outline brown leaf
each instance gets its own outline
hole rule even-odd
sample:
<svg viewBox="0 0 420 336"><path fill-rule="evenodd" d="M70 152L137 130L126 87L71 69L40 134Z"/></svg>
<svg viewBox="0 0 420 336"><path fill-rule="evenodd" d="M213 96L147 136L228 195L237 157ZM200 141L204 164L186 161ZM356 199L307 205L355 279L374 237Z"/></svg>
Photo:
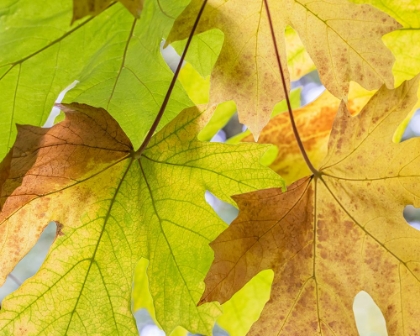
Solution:
<svg viewBox="0 0 420 336"><path fill-rule="evenodd" d="M420 139L413 139L398 144L392 142L394 131L417 100L416 95L419 77L394 90L381 88L358 116L352 117L342 103L333 127L326 157L319 171L320 177L306 177L292 184L284 194L280 189L269 189L236 196L240 210L239 217L211 245L215 252L215 259L205 280L206 288L200 303L216 300L222 303L226 301L259 271L272 268L275 273L271 296L259 319L250 331L250 335L356 335L357 331L353 316L352 306L355 295L362 289L370 294L383 312L390 335L416 335L420 333L417 315L420 304L418 298L420 294L420 233L406 223L402 215L405 204L420 206Z"/></svg>
<svg viewBox="0 0 420 336"><path fill-rule="evenodd" d="M72 23L86 16L96 16L106 9L109 6L115 2L115 0L73 0L73 14ZM144 0L117 0L120 2L129 10L134 17L139 18L144 4Z"/></svg>
<svg viewBox="0 0 420 336"><path fill-rule="evenodd" d="M0 202L3 206L0 215L0 224L27 203L37 198L43 198L46 208L51 199L48 195L71 186L75 186L81 181L96 174L112 163L123 159L129 156L132 150L131 143L118 124L104 109L98 109L82 104L74 103L70 105L61 104L57 105L66 113L66 119L52 128L42 128L25 125L18 125L18 136L13 148L9 153L1 172L1 187ZM43 212L35 214L22 214L22 218L17 225L0 225L0 231L2 254L11 256L3 261L0 271L0 279L4 279L12 270L16 264L30 249L48 223L48 219L36 226L31 225L31 218L42 218ZM13 231L16 237L10 240L6 232ZM34 230L38 232L34 235L28 235L28 231ZM25 244L16 249L23 240ZM80 198L84 197L81 193Z"/></svg>
<svg viewBox="0 0 420 336"><path fill-rule="evenodd" d="M1 195L5 195L9 192L6 192L5 187L5 183L9 176L11 162L13 153L10 151L5 157L1 163L0 161L0 211L1 211L6 198ZM9 193L10 195L10 190Z"/></svg>

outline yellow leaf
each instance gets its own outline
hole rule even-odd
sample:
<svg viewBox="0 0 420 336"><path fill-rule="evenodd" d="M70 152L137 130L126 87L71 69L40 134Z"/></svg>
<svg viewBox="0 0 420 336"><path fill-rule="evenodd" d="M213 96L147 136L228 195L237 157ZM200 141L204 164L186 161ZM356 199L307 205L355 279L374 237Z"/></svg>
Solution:
<svg viewBox="0 0 420 336"><path fill-rule="evenodd" d="M347 96L350 80L356 81L368 90L378 89L384 82L389 88L393 87L393 78L391 70L394 58L381 40L382 36L400 27L396 21L384 13L368 5L357 5L345 0L321 1L315 2L308 0L269 1L281 59L286 64L285 30L288 25L295 29L318 70L323 83L329 91L339 98ZM279 77L279 72L265 9L262 1L247 1L245 6L242 0L209 0L197 30L197 34L215 28L220 29L225 35L222 49L211 76L210 105L233 99L237 105L240 121L248 126L256 139L269 120L273 106L285 97ZM189 34L202 0L192 0L190 4L177 19L166 42L185 39ZM285 70L286 83L289 83L289 73Z"/></svg>
<svg viewBox="0 0 420 336"><path fill-rule="evenodd" d="M294 29L289 26L287 26L285 30L286 49L287 57L287 62L290 74L290 80L294 81L299 79L303 76L316 69L314 64L301 41L298 34Z"/></svg>
<svg viewBox="0 0 420 336"><path fill-rule="evenodd" d="M265 304L268 300L270 296L270 290L273 279L273 273L270 269L265 271L261 272L252 279L228 301L223 304L223 313L217 320L218 324L232 336L239 336L246 335L253 323L258 319Z"/></svg>
<svg viewBox="0 0 420 336"><path fill-rule="evenodd" d="M360 4L369 4L376 7L389 15L399 22L402 26L402 28L385 35L383 39L385 44L392 52L396 59L395 63L393 67L393 71L395 78L395 85L399 86L403 81L411 79L420 72L420 59L418 55L420 54L420 22L419 18L420 4L419 0L402 0L398 1L392 0L353 0L351 1Z"/></svg>
<svg viewBox="0 0 420 336"><path fill-rule="evenodd" d="M303 178L289 186L285 193L280 189L268 189L235 196L240 211L239 216L211 245L215 252L215 259L205 280L206 289L200 302L226 301L257 273L265 269L273 269L275 274L270 299L257 322L253 326L249 335L358 335L352 311L353 299L362 289L370 294L384 315L390 335L420 335L418 319L420 288L420 232L408 225L401 214L406 204L420 205L420 139L416 138L400 143L393 143L392 138L396 128L417 101L419 76L394 90L382 87L357 116L351 116L344 104L341 104L329 140L328 153L316 175Z"/></svg>
<svg viewBox="0 0 420 336"><path fill-rule="evenodd" d="M327 153L327 147L329 136L336 113L341 101L326 90L315 101L293 112L296 124L302 141L306 151L313 165L318 168ZM277 172L289 184L311 173L303 158L294 136L288 112L275 116L263 130L258 141L260 143L273 144L277 146L278 150L276 157L269 167ZM351 114L357 114L375 92L365 90L353 83L352 84L347 105ZM252 142L253 138L249 136L242 141L248 142Z"/></svg>
<svg viewBox="0 0 420 336"><path fill-rule="evenodd" d="M181 70L178 78L188 95L191 100L197 105L208 103L209 98L209 94L210 82L209 77L205 78L202 78L197 71L193 68L191 64L187 63Z"/></svg>

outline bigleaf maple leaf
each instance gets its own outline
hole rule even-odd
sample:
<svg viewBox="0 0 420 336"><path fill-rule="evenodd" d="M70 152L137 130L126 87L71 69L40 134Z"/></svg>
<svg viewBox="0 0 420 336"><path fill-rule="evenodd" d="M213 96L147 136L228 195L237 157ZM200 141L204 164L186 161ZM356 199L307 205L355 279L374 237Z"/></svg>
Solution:
<svg viewBox="0 0 420 336"><path fill-rule="evenodd" d="M90 15L94 16L99 14L109 6L115 2L114 0L73 0L73 15L72 22L84 17ZM144 5L144 0L118 0L137 18L139 18Z"/></svg>
<svg viewBox="0 0 420 336"><path fill-rule="evenodd" d="M420 10L420 2L410 0L402 2L390 0L351 0L356 3L369 4L376 7L393 17L402 25L401 29L396 30L384 37L384 42L394 55L396 59L393 70L396 85L400 85L405 80L409 80L419 73L420 69L420 60L418 56L420 52L420 23L418 13ZM407 45L413 45L408 49Z"/></svg>
<svg viewBox="0 0 420 336"><path fill-rule="evenodd" d="M161 39L168 34L175 18L185 7L189 0L154 0L145 2L141 19L134 18L119 2L95 17L83 20L70 26L72 11L71 1L52 1L47 7L43 0L16 1L2 1L0 5L1 18L0 23L0 91L1 95L0 104L0 160L13 145L16 135L15 123L40 126L44 124L59 93L76 80L80 83L65 96L68 102L76 101L106 109L118 122L133 144L137 148L150 128L174 74L165 62L160 51ZM159 129L175 117L181 110L193 105L179 84L176 84ZM132 111L143 111L138 114ZM31 113L27 113L30 105Z"/></svg>
<svg viewBox="0 0 420 336"><path fill-rule="evenodd" d="M334 119L338 108L340 104L340 100L327 91L324 91L321 96L311 103L303 107L293 111L295 121L302 141L306 151L314 167L319 168L327 153L328 141ZM262 132L258 141L260 143L265 143L277 145L278 153L275 159L269 167L275 171L289 184L311 173L302 156L291 127L290 119L288 113L283 113L272 118ZM353 87L349 93L349 97L346 104L349 110L352 115L358 113L373 94L373 92L362 90L358 87ZM241 141L253 142L253 137L249 135Z"/></svg>
<svg viewBox="0 0 420 336"><path fill-rule="evenodd" d="M386 14L369 5L358 5L345 0L322 1L294 0L282 0L280 1L268 1L283 64L286 64L285 29L288 24L295 29L317 68L323 83L331 93L341 99L347 95L350 80L356 81L368 90L378 89L384 82L389 88L393 88L392 66L394 59L391 53L380 40L382 36L400 27L398 23ZM223 46L211 77L211 104L233 99L237 104L241 122L248 126L256 138L269 120L271 112L275 104L284 98L282 85L278 80L277 64L263 0L244 2L240 0L210 0L197 29L197 33L214 28L220 29L225 35ZM168 37L168 42L186 38L191 30L192 24L202 0L192 0L190 4L178 18Z"/></svg>
<svg viewBox="0 0 420 336"><path fill-rule="evenodd" d="M420 206L420 139L411 139L398 144L391 141L397 127L415 103L419 76L394 90L382 87L357 116L352 117L342 102L332 129L327 156L316 175L302 178L291 185L285 193L279 189L263 190L233 197L241 209L238 218L211 245L215 252L215 259L205 280L207 286L201 302L219 301L224 302L261 270L273 269L275 273L270 300L266 305L259 319L250 331L250 335L357 335L352 310L354 296L362 289L370 294L384 314L390 335L416 335L420 333L418 318L420 287L420 233L408 225L402 214L405 204Z"/></svg>
<svg viewBox="0 0 420 336"><path fill-rule="evenodd" d="M211 251L207 244L226 226L206 202L204 196L206 190L233 204L230 194L283 185L281 178L268 168L261 165L258 160L267 148L256 144L244 144L237 146L199 142L195 137L210 113L201 113L195 108L187 109L153 137L141 156L137 157L132 145L115 120L105 110L75 103L61 106L67 118L50 129L19 125L17 141L0 166L0 186L2 210L0 214L0 279L2 283L16 264L32 247L50 220L57 221L57 236L44 263L38 273L23 284L21 288L3 301L0 317L0 328L3 335L62 335L66 334L91 335L95 334L136 335L137 331L131 311L131 289L134 267L141 256L150 260L148 274L158 322L168 333L180 324L193 332L209 334L220 309L216 304L195 307L204 288L202 281L211 261Z"/></svg>

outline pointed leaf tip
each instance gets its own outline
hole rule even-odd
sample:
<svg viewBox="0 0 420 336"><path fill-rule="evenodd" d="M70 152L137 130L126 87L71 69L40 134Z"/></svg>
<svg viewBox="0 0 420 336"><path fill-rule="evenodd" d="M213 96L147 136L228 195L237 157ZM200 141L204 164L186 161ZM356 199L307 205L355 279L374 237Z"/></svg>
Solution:
<svg viewBox="0 0 420 336"><path fill-rule="evenodd" d="M270 300L266 305L259 319L252 327L249 335L261 335L268 332L286 336L292 333L305 335L333 333L339 335L358 334L352 315L353 298L363 288L370 293L389 322L389 333L393 335L418 334L420 330L416 316L420 303L413 299L420 291L420 250L419 246L420 232L408 226L402 215L404 204L411 204L419 208L418 187L420 180L420 138L400 143L392 143L393 133L401 121L416 103L419 77L392 90L382 87L370 100L361 113L351 116L342 104L333 126L327 156L320 167L321 178L304 178L290 185L284 194L280 189L266 189L234 197L240 209L238 218L211 243L216 257L205 279L206 289L201 300L225 302L259 271L269 268L275 271Z"/></svg>
<svg viewBox="0 0 420 336"><path fill-rule="evenodd" d="M207 189L225 201L233 203L230 194L282 185L280 177L259 163L265 147L254 144L230 145L197 141L196 136L212 111L200 112L197 108L187 109L153 136L142 156L137 160L133 159L131 142L116 122L106 110L76 103L57 105L65 111L66 119L48 129L29 126L20 126L11 162L4 161L0 171L2 196L7 196L0 217L0 241L2 245L0 276L3 281L16 264L35 243L45 227L53 219L57 221L56 239L40 271L13 294L4 300L0 318L0 330L13 334L22 327L48 334L72 332L79 334L112 334L137 335L137 329L129 306L134 267L138 259L145 256L150 260L148 275L158 321L168 334L180 324L195 333L210 334L215 320L220 313L220 307L212 302L196 307L202 288L202 276L208 268L211 258L211 251L207 244L226 226L205 201L204 194ZM51 306L51 296L60 298L60 305L53 305L51 313L35 320L30 318L39 313L39 307Z"/></svg>
<svg viewBox="0 0 420 336"><path fill-rule="evenodd" d="M270 1L270 10L274 26L278 35L276 39L281 59L284 63L287 58L285 40L285 29L289 24L297 32L303 44L316 66L325 87L339 99L345 98L348 93L350 81L355 81L368 90L378 89L384 82L389 88L393 87L392 66L395 58L382 41L382 36L401 27L399 23L386 14L369 5L359 5L346 1L338 0L313 2L309 1L282 1ZM284 99L284 94L265 9L261 10L261 2L248 2L245 8L242 0L209 0L196 34L215 28L220 29L226 37L218 59L211 75L210 104L234 100L237 106L241 122L249 126L256 139L267 123L275 104ZM192 0L189 5L177 19L167 39L168 43L187 38L202 0ZM288 91L290 91L288 68L283 64L285 79Z"/></svg>

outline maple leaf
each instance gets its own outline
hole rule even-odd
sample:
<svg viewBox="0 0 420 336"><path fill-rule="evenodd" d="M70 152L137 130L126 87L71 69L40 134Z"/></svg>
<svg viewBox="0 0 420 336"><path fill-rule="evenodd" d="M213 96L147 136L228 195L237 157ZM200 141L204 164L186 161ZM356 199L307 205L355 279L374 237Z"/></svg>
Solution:
<svg viewBox="0 0 420 336"><path fill-rule="evenodd" d="M153 299L150 292L149 280L147 274L147 270L149 261L143 258L137 263L134 275L132 297L132 309L134 313L141 309L146 309L148 314L149 314L155 324L159 327L159 322L157 321ZM179 326L170 333L170 336L188 336L188 332L184 327ZM141 329L139 334L143 334ZM141 320L141 318L137 320Z"/></svg>
<svg viewBox="0 0 420 336"><path fill-rule="evenodd" d="M220 308L215 304L195 307L204 287L202 280L211 262L211 251L207 246L226 226L204 199L204 192L208 190L223 200L232 204L231 194L283 184L281 178L268 168L261 165L258 161L267 148L256 144L230 145L200 142L194 138L208 118L209 111L203 115L195 108L187 109L153 137L141 157L137 158L130 141L116 122L105 110L75 103L61 106L67 115L65 120L48 130L31 126L19 126L17 141L1 166L0 174L2 211L0 215L0 243L2 247L0 277L2 283L16 264L32 247L50 220L60 222L59 232L44 263L38 273L3 301L0 316L0 328L4 334L110 334L131 335L138 334L130 308L132 277L136 262L142 257L149 259L148 275L158 321L168 333L180 324L192 332L209 333Z"/></svg>
<svg viewBox="0 0 420 336"><path fill-rule="evenodd" d="M196 35L194 39L191 41L188 54L186 55L185 60L193 65L194 67L202 77L206 77L210 75L220 53L224 39L224 35L219 29L212 29ZM181 41L174 41L171 45L177 52L180 56L185 48L187 40L183 40ZM169 44L166 42L165 47Z"/></svg>
<svg viewBox="0 0 420 336"><path fill-rule="evenodd" d="M293 111L295 121L302 141L306 151L314 167L318 168L327 153L328 140L336 113L341 101L326 90L315 101L303 107ZM305 162L302 156L291 127L289 115L285 113L273 117L261 133L258 143L276 144L278 151L276 158L269 166L276 172L289 184L305 176L310 175L310 171ZM352 115L358 113L371 97L374 92L364 90L352 84L349 94L349 98L347 104L349 111ZM241 141L254 142L253 137L249 135Z"/></svg>
<svg viewBox="0 0 420 336"><path fill-rule="evenodd" d="M246 335L254 322L259 318L260 314L270 295L270 291L273 279L273 272L269 269L258 274L252 279L228 301L223 304L223 313L217 320L218 324L231 335Z"/></svg>
<svg viewBox="0 0 420 336"><path fill-rule="evenodd" d="M222 48L224 37L223 33L218 29L211 29L195 36L190 45L189 53L187 54L185 60L193 64L202 77L209 76L216 62ZM305 49L297 34L290 26L286 26L285 34L287 57L287 62L290 73L290 80L298 80L303 76L316 69L311 59ZM176 41L171 43L172 47L181 55L185 47L186 40Z"/></svg>
<svg viewBox="0 0 420 336"><path fill-rule="evenodd" d="M352 314L352 304L355 296L361 289L369 293L385 315L390 335L415 335L420 332L417 315L419 304L417 298L420 294L420 233L408 225L402 215L405 204L420 206L419 188L420 140L415 138L401 143L393 143L392 138L396 128L417 100L416 96L419 77L393 90L383 87L374 95L361 113L353 117L348 112L344 104L340 105L330 138L327 155L317 176L305 177L294 183L284 192L279 189L263 190L233 197L241 210L238 217L211 245L215 252L215 259L205 280L206 288L200 303L218 300L222 304L256 274L265 269L273 269L275 273L270 300L266 305L259 320L251 330L250 335L356 335L357 331Z"/></svg>
<svg viewBox="0 0 420 336"><path fill-rule="evenodd" d="M73 0L73 14L72 23L77 20L82 18L86 16L95 16L102 12L109 6L115 2L114 0ZM117 0L120 2L137 18L139 18L144 4L144 0Z"/></svg>
<svg viewBox="0 0 420 336"><path fill-rule="evenodd" d="M293 81L298 80L305 75L312 71L316 69L315 65L305 49L305 48L296 31L289 26L287 26L284 33L285 35L287 62L290 78Z"/></svg>
<svg viewBox="0 0 420 336"><path fill-rule="evenodd" d="M65 95L68 102L76 101L94 106L105 108L116 119L135 147L139 146L153 122L160 107L173 75L163 58L160 51L161 40L169 31L177 15L182 11L189 1L155 0L146 2L140 20L136 19L118 2L97 16L83 21L72 27L68 26L72 15L71 1L52 1L47 7L44 0L8 2L0 4L1 19L0 24L0 90L1 94L0 105L1 116L0 125L0 160L13 145L16 135L15 123L40 126L44 124L59 93L76 80L80 82ZM181 111L192 104L180 85L176 84L159 129L171 120ZM29 102L31 113L28 112Z"/></svg>
<svg viewBox="0 0 420 336"><path fill-rule="evenodd" d="M418 13L420 10L420 3L415 0L398 1L388 0L352 0L353 2L361 4L369 4L378 8L397 20L403 27L384 36L384 42L396 58L395 63L393 67L393 71L395 79L395 85L400 85L403 81L411 79L420 72L420 59L418 55L420 54L420 23L418 17Z"/></svg>
<svg viewBox="0 0 420 336"><path fill-rule="evenodd" d="M368 5L357 5L345 0L323 1L314 2L306 0L270 1L273 23L276 30L280 56L285 65L286 56L284 38L284 31L288 24L295 29L317 68L323 83L329 91L340 99L347 95L350 80L356 81L368 90L378 89L384 82L388 87L393 88L393 78L391 70L394 58L381 41L382 36L400 27L398 23L386 14ZM210 0L197 29L198 33L214 28L220 29L225 35L223 47L212 74L211 97L211 104L233 99L237 104L241 122L247 125L257 139L262 129L267 123L274 105L284 98L283 89L278 78L278 67L263 1L248 1L245 6L241 0ZM192 23L197 14L201 0L192 0L190 4L177 19L166 42L185 39L191 30ZM289 75L287 71L285 75L287 83Z"/></svg>

